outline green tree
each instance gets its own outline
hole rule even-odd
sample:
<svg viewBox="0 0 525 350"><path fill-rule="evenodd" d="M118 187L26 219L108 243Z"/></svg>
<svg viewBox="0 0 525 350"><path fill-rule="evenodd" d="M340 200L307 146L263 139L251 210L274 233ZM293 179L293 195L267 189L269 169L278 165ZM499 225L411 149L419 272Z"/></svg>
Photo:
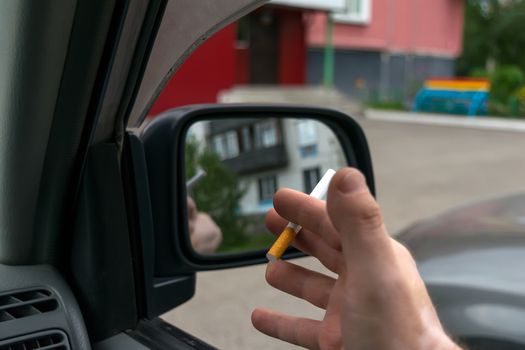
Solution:
<svg viewBox="0 0 525 350"><path fill-rule="evenodd" d="M523 47L525 47L525 33L522 26L525 22L525 1L510 1L504 6L500 6L498 15L493 24L492 29L494 40L494 53L495 59L498 65L516 65L520 67L522 71L525 71L525 57L523 54Z"/></svg>
<svg viewBox="0 0 525 350"><path fill-rule="evenodd" d="M520 106L519 93L524 81L524 75L522 71L518 66L507 65L503 65L497 67L491 77L492 82L490 91L489 112L494 115L509 116L516 116L523 115Z"/></svg>
<svg viewBox="0 0 525 350"><path fill-rule="evenodd" d="M525 71L525 56L522 49L525 45L525 32L522 27L525 22L525 0L509 0L505 1L495 0L466 0L463 44L463 52L456 64L457 75L469 75L474 70L482 68L490 68L491 62L497 65L516 65Z"/></svg>
<svg viewBox="0 0 525 350"><path fill-rule="evenodd" d="M521 96L518 92L524 83L525 61L525 56L522 51L525 46L525 32L522 28L525 21L525 0L466 0L466 7L463 46L463 53L456 63L456 70L458 75L468 75L474 77L485 77L491 79L491 86L489 106L489 114L511 116L524 115Z"/></svg>
<svg viewBox="0 0 525 350"><path fill-rule="evenodd" d="M203 145L194 137L191 136L187 138L185 152L185 172L187 180L196 174L199 167L206 172L206 176L192 189L190 194L195 202L199 211L208 213L214 220L221 229L223 233L223 241L219 250L229 249L242 245L246 242L247 238L244 232L246 221L239 213L239 202L246 191L241 188L237 174L224 164L216 153Z"/></svg>
<svg viewBox="0 0 525 350"><path fill-rule="evenodd" d="M492 76L492 83L490 92L491 100L492 101L503 103L507 103L510 96L516 93L519 88L524 82L524 75L521 69L517 66L501 66L497 68Z"/></svg>
<svg viewBox="0 0 525 350"><path fill-rule="evenodd" d="M484 8L481 1L477 0L467 0L465 3L465 14L462 55L458 59L456 63L456 71L458 75L463 76L470 75L473 69L485 68L492 49L491 45L492 41L490 38L492 35L490 29L491 18Z"/></svg>

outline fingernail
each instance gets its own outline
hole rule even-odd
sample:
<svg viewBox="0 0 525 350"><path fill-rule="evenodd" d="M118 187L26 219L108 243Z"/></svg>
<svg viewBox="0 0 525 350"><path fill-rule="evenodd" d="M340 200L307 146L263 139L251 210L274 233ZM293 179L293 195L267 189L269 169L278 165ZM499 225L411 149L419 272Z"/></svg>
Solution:
<svg viewBox="0 0 525 350"><path fill-rule="evenodd" d="M339 182L337 187L341 192L346 194L356 192L360 192L368 190L365 179L361 174L356 171L349 171Z"/></svg>

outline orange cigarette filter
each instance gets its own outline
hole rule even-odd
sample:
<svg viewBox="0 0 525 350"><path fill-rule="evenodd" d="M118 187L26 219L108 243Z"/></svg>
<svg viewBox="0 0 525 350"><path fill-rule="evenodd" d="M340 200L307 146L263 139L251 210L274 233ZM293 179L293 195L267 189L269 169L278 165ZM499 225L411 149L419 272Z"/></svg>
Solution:
<svg viewBox="0 0 525 350"><path fill-rule="evenodd" d="M280 259L282 255L291 244L295 237L296 233L292 227L287 226L281 233L270 249L267 254L267 258L270 262L274 262L279 259Z"/></svg>

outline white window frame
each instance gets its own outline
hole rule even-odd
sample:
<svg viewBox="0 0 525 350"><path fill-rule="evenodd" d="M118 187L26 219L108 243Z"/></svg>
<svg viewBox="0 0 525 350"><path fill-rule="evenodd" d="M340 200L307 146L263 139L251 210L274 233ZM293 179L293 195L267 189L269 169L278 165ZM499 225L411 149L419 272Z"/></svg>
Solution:
<svg viewBox="0 0 525 350"><path fill-rule="evenodd" d="M334 21L341 23L354 24L359 24L364 25L369 24L371 20L371 16L372 0L346 0L347 7L345 12L334 12L333 17ZM356 2L360 2L361 6L359 12L353 11Z"/></svg>
<svg viewBox="0 0 525 350"><path fill-rule="evenodd" d="M297 129L297 137L298 145L301 147L316 145L318 142L318 136L316 124L313 120L301 120L296 123Z"/></svg>
<svg viewBox="0 0 525 350"><path fill-rule="evenodd" d="M277 191L278 187L278 182L277 175L269 175L258 178L259 194L259 201L262 202L270 200L271 201L275 192Z"/></svg>
<svg viewBox="0 0 525 350"><path fill-rule="evenodd" d="M212 140L214 150L219 156L223 160L233 158L239 155L239 148L238 139L236 131L229 131L222 134L215 135Z"/></svg>
<svg viewBox="0 0 525 350"><path fill-rule="evenodd" d="M213 151L222 159L224 159L225 153L226 152L224 148L223 140L223 136L221 135L216 135L212 137Z"/></svg>
<svg viewBox="0 0 525 350"><path fill-rule="evenodd" d="M239 146L238 137L236 131L230 131L225 134L226 138L226 148L227 152L226 153L228 157L229 158L233 158L238 156L239 154Z"/></svg>
<svg viewBox="0 0 525 350"><path fill-rule="evenodd" d="M303 184L304 192L306 193L310 193L314 188L321 178L321 168L322 167L318 166L316 167L305 169L303 171ZM308 176L309 183L306 182Z"/></svg>
<svg viewBox="0 0 525 350"><path fill-rule="evenodd" d="M262 122L256 123L254 126L255 144L256 148L262 149L263 148L268 148L276 145L279 143L278 136L277 124L275 120L268 120Z"/></svg>

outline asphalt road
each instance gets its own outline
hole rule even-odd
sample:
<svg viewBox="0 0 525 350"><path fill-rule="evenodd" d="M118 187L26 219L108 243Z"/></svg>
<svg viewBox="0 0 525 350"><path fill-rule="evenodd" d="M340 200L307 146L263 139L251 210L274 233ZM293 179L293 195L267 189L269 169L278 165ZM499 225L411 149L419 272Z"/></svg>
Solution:
<svg viewBox="0 0 525 350"><path fill-rule="evenodd" d="M374 165L378 198L384 214L387 226L392 234L415 221L423 219L465 202L491 196L525 190L525 132L502 131L367 120L360 120L369 141ZM269 287L264 280L265 265L245 268L199 273L196 294L193 300L162 316L168 321L221 349L289 349L294 347L259 334L252 326L250 320L251 310L258 306L273 308L290 314L322 319L322 311L302 301L284 294ZM318 264L312 257L295 260L298 264L322 271Z"/></svg>

